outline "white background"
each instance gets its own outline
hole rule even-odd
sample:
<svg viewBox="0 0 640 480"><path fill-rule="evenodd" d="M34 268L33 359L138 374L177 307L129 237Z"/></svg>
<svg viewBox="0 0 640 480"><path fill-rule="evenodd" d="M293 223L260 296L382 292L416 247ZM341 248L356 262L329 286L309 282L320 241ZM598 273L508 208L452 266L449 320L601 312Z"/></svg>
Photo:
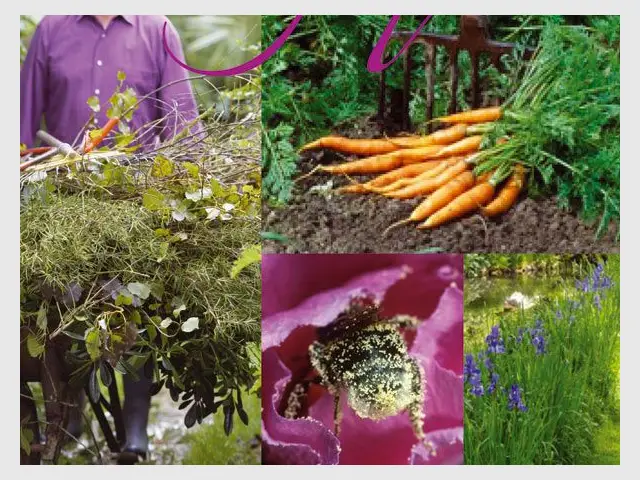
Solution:
<svg viewBox="0 0 640 480"><path fill-rule="evenodd" d="M410 1L376 2L369 0L323 0L316 2L269 0L215 1L203 2L199 1L115 0L105 3L58 0L9 1L3 1L0 30L3 67L0 79L0 144L6 153L0 161L0 202L2 218L0 233L0 306L3 340L0 346L0 372L7 381L0 397L0 436L1 474L13 478L22 475L62 478L98 479L119 476L126 478L142 475L156 479L196 478L255 479L262 475L271 478L292 477L310 479L332 477L348 479L376 480L394 476L404 479L449 478L488 478L497 479L558 478L577 475L582 479L605 476L626 478L639 469L633 466L638 460L638 426L640 370L637 354L640 338L640 307L635 304L639 294L638 261L640 248L639 219L640 187L634 181L640 174L640 151L633 142L639 135L640 119L629 113L639 111L640 87L640 20L636 1L580 1L540 0L533 2L460 0L443 2ZM624 65L621 81L621 93L624 100L622 131L622 202L627 209L621 210L621 252L623 259L621 276L621 466L606 467L476 466L437 467L429 466L294 467L288 466L158 466L130 467L120 466L28 467L19 465L19 336L19 177L16 169L19 132L19 14L86 14L252 14L471 14L513 15L518 14L621 14ZM93 5L100 11L90 12Z"/></svg>

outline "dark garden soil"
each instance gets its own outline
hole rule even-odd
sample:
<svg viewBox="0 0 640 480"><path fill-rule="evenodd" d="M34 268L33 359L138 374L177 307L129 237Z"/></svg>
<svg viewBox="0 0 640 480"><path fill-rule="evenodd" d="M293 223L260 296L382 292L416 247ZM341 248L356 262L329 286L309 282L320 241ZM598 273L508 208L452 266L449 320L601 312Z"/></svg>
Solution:
<svg viewBox="0 0 640 480"><path fill-rule="evenodd" d="M271 253L332 253L357 252L362 253L439 251L457 253L482 252L547 253L619 253L616 227L612 224L606 233L596 240L596 225L587 225L573 213L559 208L555 198L527 198L523 196L513 208L502 216L494 219L486 219L477 214L431 230L417 230L414 225L401 226L383 236L384 230L391 224L408 216L421 199L394 200L375 195L337 194L330 189L350 183L346 177L317 173L296 183L291 199L286 206L272 208L264 201L262 211L264 239L264 251ZM341 157L330 152L314 152L301 158L298 165L301 174L309 171L319 163L336 163L342 161ZM359 138L378 136L369 127L360 125L343 134ZM285 237L286 241L268 239L275 233Z"/></svg>

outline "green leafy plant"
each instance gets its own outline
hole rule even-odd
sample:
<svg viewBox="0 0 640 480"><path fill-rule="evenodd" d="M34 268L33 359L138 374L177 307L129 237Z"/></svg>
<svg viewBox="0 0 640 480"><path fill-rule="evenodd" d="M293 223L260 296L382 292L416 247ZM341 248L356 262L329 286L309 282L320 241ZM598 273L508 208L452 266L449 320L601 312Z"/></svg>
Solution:
<svg viewBox="0 0 640 480"><path fill-rule="evenodd" d="M484 340L465 338L465 462L469 464L588 464L593 463L600 427L619 418L619 349L620 315L619 302L619 257L610 255L606 263L591 267L575 285L566 285L563 295L527 310L508 314L491 314L493 327ZM616 445L610 445L608 450L617 450L619 464L619 437Z"/></svg>

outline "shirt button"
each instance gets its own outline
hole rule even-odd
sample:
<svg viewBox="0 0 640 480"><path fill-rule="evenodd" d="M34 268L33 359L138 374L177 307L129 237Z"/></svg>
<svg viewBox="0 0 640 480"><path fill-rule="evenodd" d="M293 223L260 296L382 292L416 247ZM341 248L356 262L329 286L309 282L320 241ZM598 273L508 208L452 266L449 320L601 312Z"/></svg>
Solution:
<svg viewBox="0 0 640 480"><path fill-rule="evenodd" d="M101 60L97 60L97 64L98 66L102 66L102 64L103 64Z"/></svg>
<svg viewBox="0 0 640 480"><path fill-rule="evenodd" d="M99 89L95 89L94 91L95 95L99 95L100 94L100 90Z"/></svg>
<svg viewBox="0 0 640 480"><path fill-rule="evenodd" d="M105 32L104 34L103 32L101 35L102 38L105 38L106 36Z"/></svg>
<svg viewBox="0 0 640 480"><path fill-rule="evenodd" d="M93 121L94 124L98 124L98 119L96 118L94 118Z"/></svg>

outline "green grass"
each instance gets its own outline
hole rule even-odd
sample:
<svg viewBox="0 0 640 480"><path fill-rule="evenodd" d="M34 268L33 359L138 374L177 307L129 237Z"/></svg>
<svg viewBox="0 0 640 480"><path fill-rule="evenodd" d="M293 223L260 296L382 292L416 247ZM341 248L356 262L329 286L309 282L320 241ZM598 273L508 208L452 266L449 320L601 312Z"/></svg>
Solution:
<svg viewBox="0 0 640 480"><path fill-rule="evenodd" d="M595 452L591 464L596 465L616 465L620 464L620 433L619 418L615 419L608 418L598 432L595 439Z"/></svg>
<svg viewBox="0 0 640 480"><path fill-rule="evenodd" d="M213 424L204 426L193 433L188 433L184 440L190 446L190 450L183 460L183 464L200 465L222 465L226 464L239 465L260 464L260 449L259 444L253 445L261 431L261 401L256 395L249 395L245 394L243 398L245 408L249 418L249 425L247 426L239 422L237 417L234 417L235 426L231 435L227 437L222 427L224 420L222 410L215 414Z"/></svg>
<svg viewBox="0 0 640 480"><path fill-rule="evenodd" d="M604 273L613 279L613 286L605 290L585 293L576 289L554 303L547 303L520 313L519 321L494 318L505 347L505 353L485 353L494 365L491 371L481 359L478 364L484 391L483 395L474 395L469 380L465 384L465 462L469 464L586 464L612 462L619 449L618 429L619 395L619 257L610 256ZM546 345L545 353L538 355L528 332L518 343L519 328L533 328L539 319ZM528 411L508 408L508 396L512 385L517 385L522 393L521 398ZM497 373L499 377L495 391L489 394L491 372ZM487 349L476 345L468 350L477 362L477 355Z"/></svg>

